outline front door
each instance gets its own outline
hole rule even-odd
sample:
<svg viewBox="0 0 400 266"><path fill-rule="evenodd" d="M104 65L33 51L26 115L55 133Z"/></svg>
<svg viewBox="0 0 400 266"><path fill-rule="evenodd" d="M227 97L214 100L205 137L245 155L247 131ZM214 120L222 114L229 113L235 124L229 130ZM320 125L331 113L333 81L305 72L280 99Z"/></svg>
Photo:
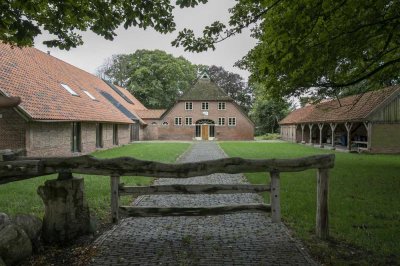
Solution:
<svg viewBox="0 0 400 266"><path fill-rule="evenodd" d="M209 126L207 124L203 124L202 126L201 124L201 132L202 140L208 140L209 136Z"/></svg>

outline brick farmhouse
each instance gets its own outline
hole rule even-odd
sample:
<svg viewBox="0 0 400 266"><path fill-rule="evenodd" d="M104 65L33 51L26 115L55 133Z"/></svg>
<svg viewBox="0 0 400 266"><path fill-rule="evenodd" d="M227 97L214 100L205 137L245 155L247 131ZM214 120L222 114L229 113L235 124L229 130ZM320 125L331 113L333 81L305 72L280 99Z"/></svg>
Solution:
<svg viewBox="0 0 400 266"><path fill-rule="evenodd" d="M67 156L91 152L97 149L102 149L129 143L140 138L141 127L145 126L145 122L136 114L136 110L147 109L125 89L108 83L97 77L34 48L13 48L0 42L0 95L7 96L19 96L22 101L18 107L11 109L0 109L0 149L23 149L28 156Z"/></svg>
<svg viewBox="0 0 400 266"><path fill-rule="evenodd" d="M16 108L0 109L0 149L22 149L27 156L66 156L84 154L100 149L105 149L139 140L169 139L173 140L212 139L253 139L253 124L232 99L207 78L199 80L189 93L184 95L175 106L167 110L149 110L125 89L106 81L34 48L19 48L0 43L0 96L20 97L22 101Z"/></svg>
<svg viewBox="0 0 400 266"><path fill-rule="evenodd" d="M254 136L254 124L238 105L220 88L204 73L198 79L194 85L183 95L178 100L172 107L166 110L145 110L137 112L147 124L147 127L144 133L144 139L173 140L253 140Z"/></svg>
<svg viewBox="0 0 400 266"><path fill-rule="evenodd" d="M327 146L331 148L343 148L349 150L363 151L374 153L400 153L400 86L394 86L383 89L324 102L314 105L309 105L294 111L280 121L281 135L282 139L288 141L301 143L316 144L321 147Z"/></svg>

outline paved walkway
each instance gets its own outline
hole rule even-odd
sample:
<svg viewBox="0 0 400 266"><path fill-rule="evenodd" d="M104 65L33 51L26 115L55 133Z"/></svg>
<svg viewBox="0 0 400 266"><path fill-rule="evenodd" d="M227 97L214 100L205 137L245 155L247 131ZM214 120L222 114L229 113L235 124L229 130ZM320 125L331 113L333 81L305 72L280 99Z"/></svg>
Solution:
<svg viewBox="0 0 400 266"><path fill-rule="evenodd" d="M315 264L299 243L290 237L284 224L273 224L268 214L262 213L241 212L233 214L199 217L175 217L127 218L122 220L119 224L95 241L99 251L92 264L97 265L311 265ZM140 197L133 203L142 206L208 206L226 204L262 202L262 198L258 194L248 193L241 194L203 195L156 195ZM180 158L179 162L190 162L222 158L227 156L215 142L198 142ZM215 174L208 176L197 177L186 179L159 179L154 182L157 184L246 183L245 178L241 175Z"/></svg>

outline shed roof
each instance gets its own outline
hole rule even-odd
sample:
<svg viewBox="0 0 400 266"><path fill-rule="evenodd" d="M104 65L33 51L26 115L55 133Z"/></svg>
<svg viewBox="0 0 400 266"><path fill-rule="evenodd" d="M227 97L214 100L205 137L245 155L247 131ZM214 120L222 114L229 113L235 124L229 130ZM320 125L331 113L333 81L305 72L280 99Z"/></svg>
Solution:
<svg viewBox="0 0 400 266"><path fill-rule="evenodd" d="M87 72L34 48L19 48L0 43L0 93L9 96L20 96L22 101L18 108L24 112L31 120L46 121L89 121L123 123L132 123L132 120L112 104L109 100L104 97L105 93L111 96L122 105L125 109L134 114L136 109L145 109L145 107L140 103L129 93L124 89L120 90L132 103L127 102L115 91L101 79ZM65 88L60 84L65 84L77 94L77 97L73 95Z"/></svg>
<svg viewBox="0 0 400 266"><path fill-rule="evenodd" d="M388 100L392 95L400 93L400 86L394 86L383 89L368 92L361 94L345 97L338 100L336 99L331 100L314 105L310 105L293 111L280 122L280 124L318 123L327 122L335 122L358 121L364 120L373 112Z"/></svg>
<svg viewBox="0 0 400 266"><path fill-rule="evenodd" d="M159 119L163 114L166 110L167 109L150 109L146 110L138 110L137 113L142 119Z"/></svg>

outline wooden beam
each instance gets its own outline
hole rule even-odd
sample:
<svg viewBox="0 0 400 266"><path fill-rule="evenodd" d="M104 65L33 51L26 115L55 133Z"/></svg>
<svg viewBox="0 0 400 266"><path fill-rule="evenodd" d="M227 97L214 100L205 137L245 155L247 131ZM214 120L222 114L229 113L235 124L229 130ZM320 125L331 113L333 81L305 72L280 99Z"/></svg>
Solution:
<svg viewBox="0 0 400 266"><path fill-rule="evenodd" d="M127 216L136 217L150 217L173 216L199 216L214 215L227 214L236 212L241 211L263 211L268 212L271 210L271 206L266 204L245 204L241 205L216 206L204 207L153 207L131 206L121 206L120 209L121 213Z"/></svg>
<svg viewBox="0 0 400 266"><path fill-rule="evenodd" d="M302 136L301 143L304 144L305 143L304 140L304 132L305 124L301 124L302 135L300 136Z"/></svg>
<svg viewBox="0 0 400 266"><path fill-rule="evenodd" d="M309 130L309 143L311 146L312 142L312 132L313 124L308 124Z"/></svg>
<svg viewBox="0 0 400 266"><path fill-rule="evenodd" d="M271 182L271 191L270 195L271 209L272 222L275 223L280 223L281 221L281 217L280 196L280 176L279 172L270 172Z"/></svg>
<svg viewBox="0 0 400 266"><path fill-rule="evenodd" d="M120 186L119 193L121 196L134 194L137 195L150 194L154 195L165 194L219 194L242 193L257 193L266 191L270 191L270 186L268 185L237 184L230 185L208 184L200 184L198 185L163 185L141 186Z"/></svg>
<svg viewBox="0 0 400 266"><path fill-rule="evenodd" d="M323 148L322 136L324 124L323 123L319 123L318 126L320 135L319 138L319 144L320 148Z"/></svg>
<svg viewBox="0 0 400 266"><path fill-rule="evenodd" d="M111 189L111 213L112 223L118 223L119 221L119 190L120 176L116 175L112 175L110 179Z"/></svg>
<svg viewBox="0 0 400 266"><path fill-rule="evenodd" d="M29 159L4 162L0 162L0 184L8 183L13 181L22 180L36 176L41 176L56 173L66 169L73 173L93 175L99 175L140 176L145 176L163 178L185 178L197 176L203 176L218 173L228 173L230 174L272 171L285 172L294 172L317 168L331 168L334 166L335 154L323 154L294 159L255 159L227 158L209 161L205 161L179 164L168 164L157 162L140 160L130 157L123 157L108 159L101 159L88 155L76 157L68 157L38 158L34 160Z"/></svg>
<svg viewBox="0 0 400 266"><path fill-rule="evenodd" d="M353 125L353 123L347 122L346 121L345 125L347 132L347 148L350 152L351 148L351 129Z"/></svg>
<svg viewBox="0 0 400 266"><path fill-rule="evenodd" d="M327 239L329 235L329 227L328 204L328 180L329 174L328 176L329 170L327 169L318 169L317 180L317 200L316 223L316 235L321 239Z"/></svg>
<svg viewBox="0 0 400 266"><path fill-rule="evenodd" d="M335 149L336 146L335 141L335 130L337 126L337 124L335 123L330 123L331 132L332 136L331 134L331 139L332 149Z"/></svg>

